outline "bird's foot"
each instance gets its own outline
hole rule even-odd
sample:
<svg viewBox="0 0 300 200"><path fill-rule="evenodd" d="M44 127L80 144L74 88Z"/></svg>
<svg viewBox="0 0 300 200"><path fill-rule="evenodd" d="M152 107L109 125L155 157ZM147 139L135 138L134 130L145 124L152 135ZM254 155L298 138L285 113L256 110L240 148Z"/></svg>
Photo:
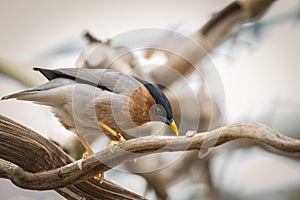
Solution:
<svg viewBox="0 0 300 200"><path fill-rule="evenodd" d="M101 171L99 174L94 176L94 178L97 182L98 180L101 185L104 181L104 171ZM93 155L88 152L84 152L86 153L83 153L82 158L85 159L90 156Z"/></svg>
<svg viewBox="0 0 300 200"><path fill-rule="evenodd" d="M94 179L98 181L100 182L98 183L102 184L104 181L104 171L101 171L98 175L94 176Z"/></svg>
<svg viewBox="0 0 300 200"><path fill-rule="evenodd" d="M111 140L109 144L109 148L110 152L114 153L113 152L112 147L113 149L113 147L121 142L123 142L127 140L119 133L117 133L116 138L118 140Z"/></svg>
<svg viewBox="0 0 300 200"><path fill-rule="evenodd" d="M111 140L109 143L109 147L108 148L111 153L113 153L113 149L112 148L119 143L121 142L115 140Z"/></svg>
<svg viewBox="0 0 300 200"><path fill-rule="evenodd" d="M82 158L85 159L91 155L89 152L86 152L82 154Z"/></svg>
<svg viewBox="0 0 300 200"><path fill-rule="evenodd" d="M116 140L114 140L110 141L109 146L109 151L112 152L113 152L112 148L117 144L121 142L127 141L126 140L122 135L122 134L115 131L108 126L102 122L99 122L99 126L105 130L111 135L114 137L115 137Z"/></svg>

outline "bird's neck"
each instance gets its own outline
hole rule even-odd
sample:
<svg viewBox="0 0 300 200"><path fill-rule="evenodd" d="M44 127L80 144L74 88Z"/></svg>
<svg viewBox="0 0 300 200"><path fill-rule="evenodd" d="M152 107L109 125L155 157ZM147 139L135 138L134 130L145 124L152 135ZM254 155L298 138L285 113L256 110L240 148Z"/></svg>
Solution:
<svg viewBox="0 0 300 200"><path fill-rule="evenodd" d="M130 111L131 119L139 126L147 122L151 121L151 114L150 110L153 105L155 105L155 101L154 99L146 88L143 85L139 88L141 88L141 91L137 90L133 92L130 98Z"/></svg>

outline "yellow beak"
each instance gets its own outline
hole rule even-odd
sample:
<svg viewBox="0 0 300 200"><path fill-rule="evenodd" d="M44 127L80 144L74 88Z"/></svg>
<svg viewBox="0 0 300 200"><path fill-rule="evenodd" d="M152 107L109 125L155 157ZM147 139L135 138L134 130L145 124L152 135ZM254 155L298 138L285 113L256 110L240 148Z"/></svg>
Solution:
<svg viewBox="0 0 300 200"><path fill-rule="evenodd" d="M169 125L172 130L176 133L177 136L179 132L175 122L174 123L174 119L170 125Z"/></svg>

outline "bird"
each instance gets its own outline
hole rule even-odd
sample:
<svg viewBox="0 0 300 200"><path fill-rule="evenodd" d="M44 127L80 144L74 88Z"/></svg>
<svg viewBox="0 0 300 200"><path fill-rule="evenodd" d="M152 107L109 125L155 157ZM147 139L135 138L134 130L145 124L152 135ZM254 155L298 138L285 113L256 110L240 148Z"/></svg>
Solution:
<svg viewBox="0 0 300 200"><path fill-rule="evenodd" d="M136 137L125 131L142 125L151 121L160 121L167 125L178 135L178 129L173 119L172 108L170 102L164 93L157 87L153 84L134 76L108 69L64 68L53 69L39 68L37 67L33 69L38 71L48 79L46 83L36 87L5 96L0 100L5 100L14 98L20 100L31 101L35 103L52 107L52 111L66 129L74 133L84 147L86 151L83 155L83 159L95 153L86 139L87 134L98 134L103 131L111 140L112 145ZM102 171L98 178L101 184L105 178Z"/></svg>

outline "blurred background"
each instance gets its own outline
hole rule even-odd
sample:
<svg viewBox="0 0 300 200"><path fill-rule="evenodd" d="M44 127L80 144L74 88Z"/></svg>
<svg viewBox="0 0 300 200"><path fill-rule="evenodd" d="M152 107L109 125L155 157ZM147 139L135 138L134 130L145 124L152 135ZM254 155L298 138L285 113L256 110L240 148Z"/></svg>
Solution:
<svg viewBox="0 0 300 200"><path fill-rule="evenodd" d="M165 28L177 31L186 35L191 35L205 23L213 13L223 8L233 1L202 0L168 1L101 1L45 1L31 0L25 1L9 0L0 0L0 97L46 81L39 73L32 71L33 66L55 68L75 65L79 56L87 47L87 43L82 37L83 30L88 30L101 39L112 38L119 34L136 29L145 28ZM264 123L291 137L300 138L300 76L300 1L277 1L257 23L248 23L240 28L223 44L209 55L221 78L225 94L225 124L241 122L259 122ZM216 148L210 162L209 169L214 189L220 199L300 199L300 158L273 154L256 145L245 145L239 142ZM0 102L0 113L5 115L62 144L74 135L64 129L55 118L49 108L27 102L10 100ZM207 195L206 176L196 164L190 172L191 176L179 180L168 188L169 199L198 199ZM6 180L0 180L0 193L2 199L63 199L53 191L37 192L19 189ZM144 194L147 186L146 181L139 176L115 170L111 170L106 177L128 189L140 194ZM148 199L156 199L157 195L151 190L146 193ZM144 41L156 39L145 36ZM97 148L96 142L93 148Z"/></svg>

